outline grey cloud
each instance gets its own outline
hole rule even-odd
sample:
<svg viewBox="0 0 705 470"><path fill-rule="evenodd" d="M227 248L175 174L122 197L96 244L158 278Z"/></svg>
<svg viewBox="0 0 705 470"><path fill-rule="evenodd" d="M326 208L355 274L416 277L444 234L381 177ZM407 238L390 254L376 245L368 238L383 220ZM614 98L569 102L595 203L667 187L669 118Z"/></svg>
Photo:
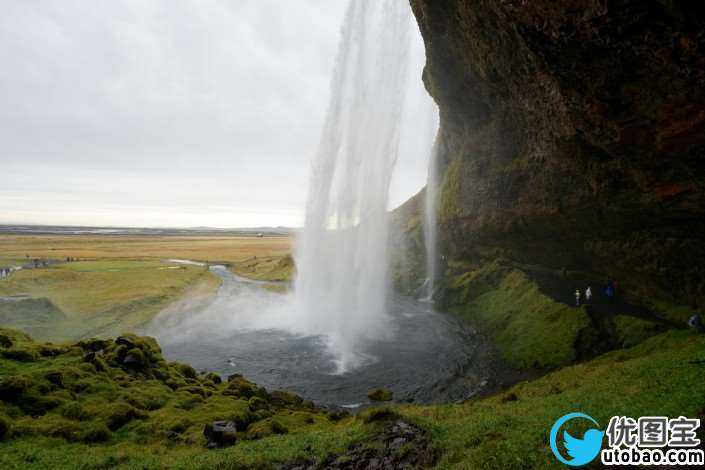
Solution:
<svg viewBox="0 0 705 470"><path fill-rule="evenodd" d="M304 203L309 163L317 144L328 97L329 80L346 2L342 0L279 0L187 1L181 0L125 1L32 0L3 2L0 29L0 223L33 222L103 224L112 217L112 225L141 225L149 218L133 216L143 208L167 214L158 224L239 226L266 223L298 224ZM424 180L425 162L417 155L399 172L392 199L398 203L418 189Z"/></svg>

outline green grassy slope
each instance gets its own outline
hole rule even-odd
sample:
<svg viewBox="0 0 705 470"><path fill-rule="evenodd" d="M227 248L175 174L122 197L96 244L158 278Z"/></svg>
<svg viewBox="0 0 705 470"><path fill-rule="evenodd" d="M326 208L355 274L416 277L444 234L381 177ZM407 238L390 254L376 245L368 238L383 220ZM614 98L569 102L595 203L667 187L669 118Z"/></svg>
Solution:
<svg viewBox="0 0 705 470"><path fill-rule="evenodd" d="M576 358L577 352L575 346L580 335L591 329L590 319L583 308L575 308L555 301L542 293L537 285L521 271L504 267L496 262L458 276L450 282L447 300L450 310L477 324L492 337L507 363L518 368L545 367L555 367L572 363Z"/></svg>
<svg viewBox="0 0 705 470"><path fill-rule="evenodd" d="M109 468L117 465L126 468L236 468L301 458L319 459L328 454L344 450L347 445L364 434L362 422L348 418L341 421L288 392L269 392L239 376L223 383L213 374L200 376L189 366L165 361L156 342L148 337L125 336L135 345L129 346L114 341L88 340L74 345L60 346L35 343L26 334L0 328L0 468ZM231 420L237 424L237 444L230 449L208 451L203 433L205 425L216 420Z"/></svg>
<svg viewBox="0 0 705 470"><path fill-rule="evenodd" d="M271 468L277 463L299 460L318 462L374 435L376 425L369 416L386 414L377 409L340 420L290 394L266 391L240 377L219 385L213 376L200 376L190 367L164 361L154 340L129 336L136 346L128 350L112 341L104 343L104 352L91 357L90 351L101 345L93 340L70 346L41 345L16 331L0 329L0 468L243 468L249 466ZM704 417L705 404L705 336L678 330L651 337L635 347L612 352L582 364L566 367L536 380L518 384L500 394L457 404L427 406L393 405L385 408L428 431L432 444L440 453L439 468L560 468L548 446L548 431L555 420L567 412L582 411L594 417L604 427L612 415L640 416L653 415ZM233 447L207 451L203 430L205 424L222 418L238 422L238 441ZM129 354L141 356L140 366L125 367L124 358Z"/></svg>
<svg viewBox="0 0 705 470"><path fill-rule="evenodd" d="M462 405L422 406L408 406L400 409L400 413L431 431L434 444L443 452L438 468L486 468L490 469L565 468L553 456L548 444L548 433L554 422L568 412L581 411L595 418L604 430L611 416L618 415L635 417L653 415L705 417L705 336L681 331L665 333L651 338L631 349L614 351L587 363L567 367L536 380L519 384L499 395L470 401ZM701 440L705 437L701 429Z"/></svg>
<svg viewBox="0 0 705 470"><path fill-rule="evenodd" d="M104 260L57 264L46 268L22 270L0 283L0 297L25 294L34 299L29 301L0 301L0 326L18 328L44 340L63 341L92 336L114 336L123 331L135 331L146 325L158 312L195 285L204 284L214 292L219 284L218 279L201 267L169 264L158 261L120 260Z"/></svg>

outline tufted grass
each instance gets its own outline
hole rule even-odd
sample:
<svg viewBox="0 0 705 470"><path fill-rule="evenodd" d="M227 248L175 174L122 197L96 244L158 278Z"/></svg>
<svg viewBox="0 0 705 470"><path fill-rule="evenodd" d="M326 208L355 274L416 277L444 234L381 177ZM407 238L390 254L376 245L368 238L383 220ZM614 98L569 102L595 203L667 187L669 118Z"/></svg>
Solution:
<svg viewBox="0 0 705 470"><path fill-rule="evenodd" d="M127 330L135 331L146 325L157 313L196 285L205 286L213 292L218 286L218 279L201 267L171 264L166 264L159 261L135 260L102 260L74 262L52 265L47 268L22 270L0 283L0 296L29 295L30 300L0 302L0 326L19 328L43 340L60 341L76 339L88 336L111 336Z"/></svg>
<svg viewBox="0 0 705 470"><path fill-rule="evenodd" d="M569 412L580 411L595 418L604 431L611 416L621 415L634 417L655 415L705 417L705 364L697 361L705 361L705 336L677 330L653 337L633 348L611 352L586 363L567 367L536 380L521 383L495 396L472 400L461 405L453 404L437 406L404 406L396 411L431 431L433 443L443 452L438 468L517 469L566 468L552 456L548 441L549 429L558 418ZM705 436L701 429L701 439Z"/></svg>
<svg viewBox="0 0 705 470"><path fill-rule="evenodd" d="M497 264L491 264L457 277L450 286L454 303L451 310L476 323L492 337L506 362L516 368L553 368L574 362L577 353L575 345L582 330L591 329L591 322L583 308L576 308L554 301L542 293L537 285L519 270L503 268Z"/></svg>

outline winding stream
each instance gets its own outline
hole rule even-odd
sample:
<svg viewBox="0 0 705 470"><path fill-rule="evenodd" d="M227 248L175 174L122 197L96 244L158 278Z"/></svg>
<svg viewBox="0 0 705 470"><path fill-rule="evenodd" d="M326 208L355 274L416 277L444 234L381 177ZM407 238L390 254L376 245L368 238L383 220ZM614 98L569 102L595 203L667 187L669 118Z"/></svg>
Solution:
<svg viewBox="0 0 705 470"><path fill-rule="evenodd" d="M267 388L291 390L317 403L344 406L352 408L368 403L367 391L376 387L389 387L394 393L395 400L423 402L454 401L472 396L486 384L491 365L481 340L471 327L454 317L432 311L432 305L402 296L395 296L390 305L393 333L386 338L365 344L366 359L361 366L342 374L336 374L335 360L326 347L325 338L302 335L290 330L270 326L281 322L270 321L271 317L285 314L289 296L271 292L263 288L262 283L245 279L235 275L222 266L211 266L211 272L222 278L222 284L213 298L207 301L185 302L160 314L146 333L158 338L168 359L192 364L199 371L213 371L223 376L238 373Z"/></svg>

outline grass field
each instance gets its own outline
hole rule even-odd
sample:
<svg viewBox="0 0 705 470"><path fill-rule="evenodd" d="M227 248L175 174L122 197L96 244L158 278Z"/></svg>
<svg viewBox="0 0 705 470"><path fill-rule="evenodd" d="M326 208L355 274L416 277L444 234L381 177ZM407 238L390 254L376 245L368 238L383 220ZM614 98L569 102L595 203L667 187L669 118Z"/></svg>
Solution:
<svg viewBox="0 0 705 470"><path fill-rule="evenodd" d="M63 259L67 257L76 257L80 259L162 259L177 258L213 262L233 263L256 257L281 257L287 255L291 248L291 238L287 236L275 236L267 237L215 235L209 236L183 236L179 235L159 236L151 235L129 236L91 235L0 235L0 264L5 260L13 259L38 258Z"/></svg>
<svg viewBox="0 0 705 470"><path fill-rule="evenodd" d="M20 270L7 279L0 280L0 325L20 329L39 339L55 341L72 340L91 336L108 337L127 331L140 331L158 313L172 302L194 291L212 293L218 288L219 280L204 267L178 264L167 261L171 259L185 259L209 262L227 263L238 274L264 280L287 280L292 270L288 255L291 243L290 237L192 236L0 235L0 266L27 265L34 257L51 262L46 268ZM68 257L80 260L66 263Z"/></svg>
<svg viewBox="0 0 705 470"><path fill-rule="evenodd" d="M92 351L92 342L60 347L37 344L12 331L0 329L0 396L1 468L132 468L137 469L276 468L276 463L300 460L319 463L328 455L341 452L358 441L368 441L370 446L382 445L374 440L375 424L369 425L369 416L402 417L426 430L435 449L439 450L438 468L537 469L565 467L554 458L548 444L548 432L557 418L571 411L581 411L595 418L604 431L611 416L671 416L705 417L703 402L705 395L705 337L686 331L672 331L655 336L632 348L614 351L586 363L570 366L529 382L520 383L499 394L462 403L429 406L393 405L336 421L286 394L284 404L277 404L264 392L241 377L224 384L215 384L209 375L199 377L191 367L164 361L151 339L133 339L142 353L109 343L102 355L84 356L82 350ZM212 451L205 449L204 424L220 419L235 420L241 428L234 447ZM128 353L140 358L140 370L124 369L115 364ZM569 428L570 433L580 436L584 429Z"/></svg>

